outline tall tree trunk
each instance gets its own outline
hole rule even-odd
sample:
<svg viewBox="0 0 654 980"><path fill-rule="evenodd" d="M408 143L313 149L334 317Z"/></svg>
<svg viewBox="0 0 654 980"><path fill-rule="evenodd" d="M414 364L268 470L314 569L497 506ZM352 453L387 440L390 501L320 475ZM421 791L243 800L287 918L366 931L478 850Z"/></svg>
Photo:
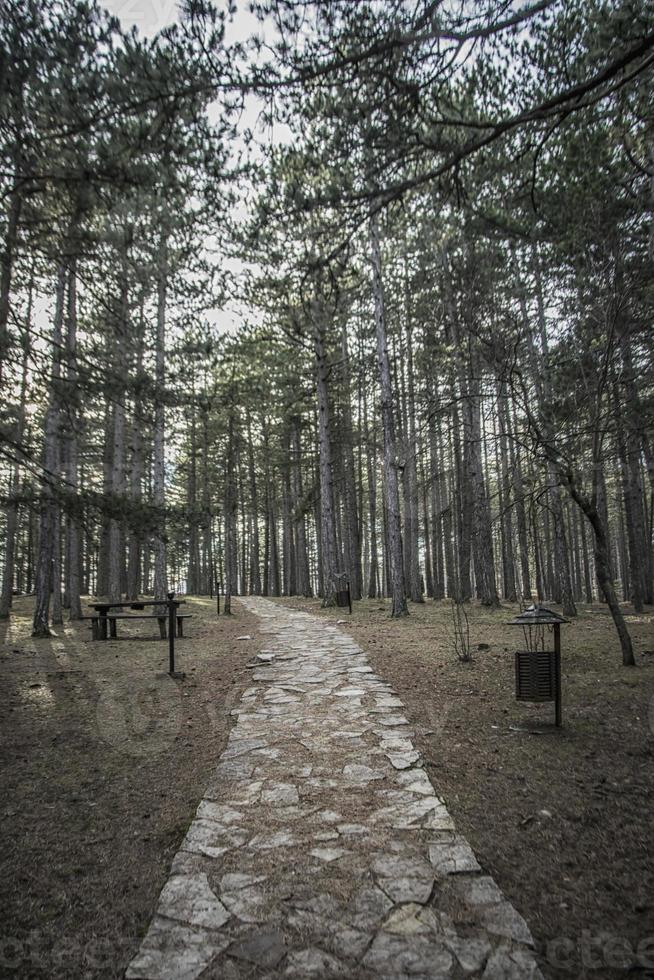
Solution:
<svg viewBox="0 0 654 980"><path fill-rule="evenodd" d="M438 404L437 395L432 392L429 428L429 474L431 505L431 542L433 577L433 598L437 600L445 597L445 579L448 578L448 592L452 592L454 574L451 547L451 512L448 507L449 519L446 526L445 517L446 504L444 497L445 482L443 478L443 455L440 446L440 435L435 421Z"/></svg>
<svg viewBox="0 0 654 980"><path fill-rule="evenodd" d="M316 301L313 305L313 319L312 328L313 344L316 363L316 375L318 410L320 505L320 526L323 600L323 607L335 605L337 562L337 550L333 482L333 476L328 389L329 367L324 342L323 310Z"/></svg>
<svg viewBox="0 0 654 980"><path fill-rule="evenodd" d="M270 488L269 447L267 419L262 418L263 453L264 467L264 501L265 505L264 524L264 546L263 569L263 595L270 596L270 517L271 513L270 498L271 493Z"/></svg>
<svg viewBox="0 0 654 980"><path fill-rule="evenodd" d="M291 447L292 439L290 429L286 430L284 437L284 462L282 468L282 541L283 556L282 560L283 568L283 594L289 596L295 595L297 591L296 580L296 555L291 484Z"/></svg>
<svg viewBox="0 0 654 980"><path fill-rule="evenodd" d="M250 414L246 413L247 437L248 471L250 490L250 500L253 519L251 548L250 553L250 582L252 594L261 595L260 547L258 490L256 476Z"/></svg>
<svg viewBox="0 0 654 980"><path fill-rule="evenodd" d="M63 625L62 580L61 528L61 509L58 505L54 510L53 515L53 549L52 572L52 621L53 625Z"/></svg>
<svg viewBox="0 0 654 980"><path fill-rule="evenodd" d="M500 403L500 411L504 416L504 428L509 437L508 442L512 475L513 497L515 503L521 573L521 593L523 598L531 602L532 598L532 588L529 558L528 529L525 504L525 493L523 479L523 474L519 448L515 444L515 425L511 426L511 417L508 405L508 400L505 396Z"/></svg>
<svg viewBox="0 0 654 980"><path fill-rule="evenodd" d="M535 274L539 332L541 345L542 357L538 357L524 299L524 290L520 289L522 316L528 339L532 373L538 398L539 406L543 424L546 428L545 437L549 439L552 435L549 419L549 407L552 403L552 395L549 374L549 354L542 280L538 250L533 248L533 265ZM550 463L548 467L548 485L554 535L554 566L557 583L557 596L563 607L564 615L573 617L577 615L573 594L569 551L565 528L559 481L555 470Z"/></svg>
<svg viewBox="0 0 654 980"><path fill-rule="evenodd" d="M372 277L378 368L381 393L381 408L384 454L383 458L384 488L384 498L387 517L388 539L388 562L392 593L391 617L399 617L408 614L404 583L400 509L394 423L394 405L386 335L381 258L378 224L376 215L370 219L370 237Z"/></svg>
<svg viewBox="0 0 654 980"><path fill-rule="evenodd" d="M469 395L464 411L468 416L466 430L469 435L469 444L463 448L468 458L468 469L473 500L473 532L475 544L474 555L474 565L477 595L483 605L496 608L500 605L497 591L489 504L484 477L482 459L481 407L478 376L479 368L471 354L470 363L471 381Z"/></svg>
<svg viewBox="0 0 654 980"><path fill-rule="evenodd" d="M213 551L213 515L212 511L209 472L209 410L205 400L202 406L202 495L201 493L203 518L202 541L203 577L202 586L203 594L213 596L214 592L215 578Z"/></svg>
<svg viewBox="0 0 654 980"><path fill-rule="evenodd" d="M62 335L67 275L67 262L62 258L58 268L52 339L52 365L51 369L49 399L45 417L43 459L44 478L40 510L38 550L35 566L35 585L36 599L32 635L36 637L50 635L49 624L50 599L53 580L54 541L56 512L55 489L58 476L59 456L59 433L61 409L61 381Z"/></svg>
<svg viewBox="0 0 654 980"><path fill-rule="evenodd" d="M68 274L68 299L67 322L66 360L68 402L66 438L66 473L69 493L77 494L79 489L78 461L79 457L79 434L77 348L77 264L73 257ZM66 591L68 599L70 621L82 619L80 576L81 569L80 554L80 544L81 538L79 512L77 500L66 519Z"/></svg>
<svg viewBox="0 0 654 980"><path fill-rule="evenodd" d="M248 594L248 582L247 578L248 562L248 549L249 545L248 532L248 522L246 518L245 505L245 482L243 476L243 462L240 450L237 456L237 473L238 493L240 504L240 520L241 524L240 553L240 575L239 590L238 594L244 595Z"/></svg>
<svg viewBox="0 0 654 980"><path fill-rule="evenodd" d="M362 387L363 404L364 434L366 449L366 467L368 490L369 522L369 541L370 551L369 574L367 588L367 597L372 599L378 597L380 593L377 518L377 477L375 463L377 456L376 448L370 434L368 412L366 387L364 383Z"/></svg>
<svg viewBox="0 0 654 980"><path fill-rule="evenodd" d="M434 584L432 566L432 556L431 545L432 541L431 532L431 520L429 508L429 498L425 470L424 457L422 452L419 453L419 478L422 489L421 498L423 513L424 539L425 545L425 590L429 598L434 598Z"/></svg>
<svg viewBox="0 0 654 980"><path fill-rule="evenodd" d="M108 399L104 411L103 425L104 435L104 443L102 463L103 491L106 500L111 496L112 488L113 422L113 403ZM109 535L110 519L107 513L103 512L101 519L96 588L96 595L106 597L109 589ZM105 356L110 358L110 343L106 343Z"/></svg>
<svg viewBox="0 0 654 980"><path fill-rule="evenodd" d="M582 584L582 570L579 526L583 519L583 515L579 515L579 510L576 506L572 507L568 506L567 511L567 524L572 550L573 575L574 589L574 596L576 601L583 601Z"/></svg>
<svg viewBox="0 0 654 980"><path fill-rule="evenodd" d="M454 497L456 504L457 569L456 581L457 585L456 597L460 603L472 599L471 565L472 551L473 499L470 472L470 455L466 447L470 446L470 437L467 433L465 421L463 427L463 444L459 408L454 386L452 386L453 405L452 410L452 437L456 479L455 485L456 491ZM463 415L465 419L467 414L464 409Z"/></svg>
<svg viewBox="0 0 654 980"><path fill-rule="evenodd" d="M587 538L586 524L582 517L580 524L580 529L582 549L584 578L585 600L588 604L593 603L593 596L592 581Z"/></svg>
<svg viewBox="0 0 654 980"><path fill-rule="evenodd" d="M10 193L4 246L0 255L0 383L2 382L4 362L6 360L9 344L8 326L10 309L11 288L12 274L23 202L23 196L20 184L17 180Z"/></svg>
<svg viewBox="0 0 654 980"><path fill-rule="evenodd" d="M405 327L407 374L407 413L406 435L407 441L405 471L405 480L407 489L405 515L407 544L410 540L407 583L410 600L414 602L424 602L419 563L419 519L417 465L417 444L415 424L415 414L416 410L415 397L412 327L407 285L406 290L406 320Z"/></svg>
<svg viewBox="0 0 654 980"><path fill-rule="evenodd" d="M643 413L636 385L628 337L621 342L622 358L621 386L625 395L622 399L618 380L614 380L613 391L616 438L620 467L628 547L630 580L631 584L630 597L637 612L641 612L645 603L652 603L652 559L646 509L646 501L640 464L643 442L641 430Z"/></svg>
<svg viewBox="0 0 654 980"><path fill-rule="evenodd" d="M34 287L34 274L32 270L29 280L27 306L22 342L21 378L18 409L15 430L15 441L17 457L11 472L9 491L9 500L6 511L6 525L5 558L3 571L2 590L0 597L0 619L9 618L12 602L16 549L16 538L19 514L18 497L20 486L20 452L25 434L28 368L31 342L31 327Z"/></svg>
<svg viewBox="0 0 654 980"><path fill-rule="evenodd" d="M153 539L154 587L154 598L165 599L168 589L166 559L165 526L165 365L165 337L168 265L167 252L167 239L163 236L159 248L157 275L157 311L155 343L155 400L153 446L153 502L156 512L157 527ZM166 607L161 606L159 612Z"/></svg>
<svg viewBox="0 0 654 980"><path fill-rule="evenodd" d="M224 612L227 615L231 614L231 597L238 592L237 583L237 566L238 560L236 530L236 523L238 503L236 485L236 455L237 451L235 433L233 405L230 409L227 450L226 455L224 514L225 538L225 579Z"/></svg>
<svg viewBox="0 0 654 980"><path fill-rule="evenodd" d="M274 495L271 490L269 500L269 534L270 538L269 547L269 560L270 564L269 579L269 594L277 598L281 593L279 553L277 522L277 514L276 501Z"/></svg>
<svg viewBox="0 0 654 980"><path fill-rule="evenodd" d="M511 512L512 504L511 499L513 484L509 475L509 456L506 426L506 417L504 403L506 396L505 385L499 384L498 389L497 417L499 425L499 466L502 493L500 502L501 512L502 547L503 581L503 590L504 598L511 602L515 602L517 598L514 558L512 516Z"/></svg>
<svg viewBox="0 0 654 980"><path fill-rule="evenodd" d="M124 380L126 369L125 353L129 337L128 319L129 315L128 251L128 233L125 229L121 246L120 294L118 313L115 319L113 339L114 343L114 376L112 384L113 409L112 495L114 508L121 506L125 495L125 468L126 418L124 394ZM124 519L114 514L110 517L109 530L109 571L108 594L111 601L120 601L122 593L124 562Z"/></svg>
<svg viewBox="0 0 654 980"><path fill-rule="evenodd" d="M343 448L345 527L346 531L345 544L346 563L349 576L351 595L353 599L360 600L362 593L361 547L357 504L356 477L353 445L350 365L347 337L347 327L344 321L342 329L342 343L344 406L342 421L343 435Z"/></svg>
<svg viewBox="0 0 654 980"><path fill-rule="evenodd" d="M315 477L314 499L313 503L315 531L316 553L317 566L316 564L317 593L320 597L324 594L323 581L322 545L321 530L322 525L321 518L321 505L319 489L320 485L319 463L317 463Z"/></svg>
<svg viewBox="0 0 654 980"><path fill-rule="evenodd" d="M569 547L564 518L564 512L560 488L555 472L551 466L548 469L550 505L554 527L554 543L555 573L558 586L560 590L560 601L563 607L564 615L573 617L577 615L573 592Z"/></svg>
<svg viewBox="0 0 654 980"><path fill-rule="evenodd" d="M144 464L143 451L144 453L142 425L143 407L141 397L137 393L134 404L134 419L131 430L130 500L137 509L141 504ZM141 567L143 535L132 519L129 530L128 545L126 598L135 599L139 596L144 585L141 579ZM145 345L144 330L144 313L142 300L139 317L139 334L136 347L136 370L137 392L139 391L143 372L143 350Z"/></svg>
<svg viewBox="0 0 654 980"><path fill-rule="evenodd" d="M297 592L306 598L312 595L307 544L304 496L301 461L300 420L296 416L293 420L292 433L292 458L293 492L295 516L297 575Z"/></svg>
<svg viewBox="0 0 654 980"><path fill-rule="evenodd" d="M34 581L33 577L36 573L35 549L36 529L37 518L34 511L30 508L28 519L26 550L27 565L26 572L26 582L25 591L29 594L33 592Z"/></svg>
<svg viewBox="0 0 654 980"><path fill-rule="evenodd" d="M188 461L187 498L188 519L189 523L187 588L189 593L195 595L200 593L200 559L199 536L199 511L197 495L197 456L198 452L195 377L191 368L190 442L190 449Z"/></svg>
<svg viewBox="0 0 654 980"><path fill-rule="evenodd" d="M455 549L458 539L459 530L458 525L459 513L458 492L458 462L455 450L457 433L453 428L448 428L447 445L447 458L449 464L444 474L441 468L441 499L443 503L443 535L445 568L447 583L447 597L461 601L465 591L460 580L460 561ZM445 457L445 448L441 431L439 429L439 457L443 468ZM471 598L470 575L468 561L466 578L467 598Z"/></svg>
<svg viewBox="0 0 654 980"><path fill-rule="evenodd" d="M530 425L540 448L561 484L567 491L572 500L579 506L591 526L594 536L595 567L599 586L611 613L621 645L623 665L634 666L635 661L632 643L616 594L611 574L610 551L608 538L605 524L600 514L602 503L602 479L601 456L602 432L598 429L594 435L592 483L592 491L590 497L582 491L572 467L561 460L557 451L540 427L539 422L531 410L527 399L524 403Z"/></svg>
<svg viewBox="0 0 654 980"><path fill-rule="evenodd" d="M615 591L610 569L608 541L605 532L604 526L597 509L597 492L594 486L592 499L588 498L578 490L570 474L566 474L562 477L567 481L569 492L586 517L594 533L596 574L599 586L603 593L615 624L621 646L623 666L636 666L632 643Z"/></svg>

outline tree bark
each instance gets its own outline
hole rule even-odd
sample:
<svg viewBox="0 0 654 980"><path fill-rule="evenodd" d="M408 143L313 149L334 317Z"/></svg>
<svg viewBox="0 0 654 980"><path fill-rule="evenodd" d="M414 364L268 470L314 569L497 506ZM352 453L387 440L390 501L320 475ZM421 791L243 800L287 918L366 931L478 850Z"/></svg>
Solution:
<svg viewBox="0 0 654 980"><path fill-rule="evenodd" d="M504 416L504 428L507 433L511 468L513 497L515 505L520 557L521 583L521 593L523 598L531 602L532 598L532 586L529 559L528 529L525 504L525 492L523 480L523 473L519 448L515 444L515 425L512 427L507 398L503 397L500 407L500 411Z"/></svg>
<svg viewBox="0 0 654 980"><path fill-rule="evenodd" d="M202 547L203 576L202 585L203 594L214 596L215 574L213 552L213 514L212 510L209 471L209 407L205 399L202 404L201 416L202 420L202 493L201 497L203 518ZM205 390L207 386L205 382Z"/></svg>
<svg viewBox="0 0 654 980"><path fill-rule="evenodd" d="M197 460L198 450L196 404L195 379L193 369L191 370L190 441L188 463L187 492L187 505L189 534L188 539L188 558L187 589L190 594L196 595L200 593L200 572L199 511L197 495L198 484L197 475Z"/></svg>
<svg viewBox="0 0 654 980"><path fill-rule="evenodd" d="M11 472L9 492L9 501L6 511L6 526L5 559L3 571L2 590L0 597L0 620L10 617L14 579L16 548L16 536L18 528L19 508L17 498L20 486L20 450L25 434L26 420L27 385L34 287L34 276L33 271L30 275L25 323L22 341L22 353L20 391L15 431L15 441L17 458Z"/></svg>
<svg viewBox="0 0 654 980"><path fill-rule="evenodd" d="M586 517L593 531L595 546L594 550L596 573L599 586L603 593L615 624L621 646L623 666L636 666L632 643L616 594L610 570L609 551L608 542L603 524L598 512L596 504L583 495L577 488L570 474L565 477L571 495ZM592 496L597 497L595 491Z"/></svg>
<svg viewBox="0 0 654 980"><path fill-rule="evenodd" d="M549 374L549 354L542 281L538 251L534 247L533 262L535 276L538 319L542 356L539 361L529 320L524 297L524 291L520 289L520 298L523 322L527 333L533 378L537 394L545 437L551 439L552 434L549 419L549 407L552 403L552 395ZM578 614L574 601L571 577L569 549L565 529L559 482L553 467L549 464L547 474L554 535L554 567L559 595L555 597L562 603L564 615L574 617Z"/></svg>
<svg viewBox="0 0 654 980"><path fill-rule="evenodd" d="M370 238L372 273L372 284L374 305L378 368L381 393L381 408L384 454L383 458L384 492L387 520L389 550L388 555L392 600L391 617L409 615L404 585L401 524L394 424L394 405L386 335L381 258L378 224L376 215L370 219Z"/></svg>
<svg viewBox="0 0 654 980"><path fill-rule="evenodd" d="M66 463L67 489L69 493L77 495L79 491L79 433L77 351L77 263L73 257L68 274L68 292L66 362L68 401L66 441ZM81 539L79 513L80 509L78 501L73 501L73 505L66 518L66 591L68 600L70 621L82 619L80 571L80 543Z"/></svg>
<svg viewBox="0 0 654 980"><path fill-rule="evenodd" d="M324 341L323 311L319 306L318 301L313 301L312 334L316 368L318 415L320 500L320 524L322 579L322 607L333 606L335 602L337 563L337 551L333 483L333 476L328 387L329 368Z"/></svg>
<svg viewBox="0 0 654 980"><path fill-rule="evenodd" d="M115 511L121 504L125 491L125 453L126 417L124 400L125 346L128 340L128 293L127 244L125 235L121 248L120 295L118 313L115 319L113 337L113 359L114 375L112 383L113 398L112 469L111 481L113 513L109 523L109 570L108 593L110 601L119 601L122 594L122 581L124 560L123 547L123 518L116 516Z"/></svg>
<svg viewBox="0 0 654 980"><path fill-rule="evenodd" d="M406 495L405 520L406 524L405 535L408 544L410 542L408 563L408 590L411 601L420 603L424 602L419 560L419 519L417 465L417 444L415 422L415 395L412 330L407 286L405 336L406 340L407 386L406 462L405 467Z"/></svg>
<svg viewBox="0 0 654 980"><path fill-rule="evenodd" d="M23 203L23 196L18 182L16 182L9 196L9 205L7 217L7 227L4 243L4 247L0 256L0 383L2 382L4 362L6 358L9 344L8 323L9 319L12 275L20 221Z"/></svg>
<svg viewBox="0 0 654 980"><path fill-rule="evenodd" d="M629 568L631 585L630 596L637 612L642 612L643 604L653 602L652 569L653 565L646 509L646 501L641 470L641 451L646 450L648 441L642 421L645 414L642 410L640 395L637 388L629 341L630 326L628 325L621 340L622 371L619 385L616 378L613 385L614 409L616 421L616 437L621 474L629 557Z"/></svg>
<svg viewBox="0 0 654 980"><path fill-rule="evenodd" d="M513 505L511 500L513 485L509 475L509 453L506 426L505 401L506 393L504 385L498 385L497 415L499 426L499 455L500 459L501 491L500 503L501 515L502 544L503 590L504 598L511 602L515 602L517 598L516 580L513 553L513 526L511 510Z"/></svg>
<svg viewBox="0 0 654 980"><path fill-rule="evenodd" d="M304 496L301 461L300 418L294 417L292 428L292 455L293 495L295 514L296 551L297 569L297 592L306 598L312 595L307 544Z"/></svg>
<svg viewBox="0 0 654 980"><path fill-rule="evenodd" d="M376 448L370 434L366 387L364 383L362 392L363 402L364 435L366 450L366 470L368 490L369 525L369 542L370 554L367 590L367 597L371 599L377 598L380 593L377 520L377 476L375 466Z"/></svg>
<svg viewBox="0 0 654 980"><path fill-rule="evenodd" d="M434 586L431 543L432 545L431 524L431 517L429 509L429 497L425 470L424 457L421 451L419 458L419 475L420 483L422 488L421 499L423 514L424 537L425 549L425 589L426 593L429 598L434 598Z"/></svg>
<svg viewBox="0 0 654 980"><path fill-rule="evenodd" d="M58 476L60 433L62 335L67 275L66 259L62 259L58 268L52 338L52 359L49 398L44 427L43 469L44 475L40 512L38 550L35 566L35 586L36 598L32 634L36 637L50 635L49 620L51 589L53 582L53 569L56 505L54 492Z"/></svg>
<svg viewBox="0 0 654 980"><path fill-rule="evenodd" d="M342 330L343 386L344 391L342 424L343 434L344 503L345 509L345 550L347 569L349 575L351 598L358 601L362 594L361 546L359 528L359 518L357 506L356 479L352 425L351 385L347 336L347 327L344 321Z"/></svg>
<svg viewBox="0 0 654 980"><path fill-rule="evenodd" d="M143 411L142 399L137 392L134 403L134 419L131 429L130 501L138 508L142 502L143 469L144 470L142 421ZM133 520L129 529L127 566L127 581L126 598L135 599L140 595L143 584L141 577L141 565L143 536L139 528L134 526ZM137 339L136 360L136 380L139 385L143 371L143 351L145 343L143 326L144 320L143 302L142 300L139 317L139 334Z"/></svg>
<svg viewBox="0 0 654 980"><path fill-rule="evenodd" d="M165 337L168 265L167 252L167 240L164 235L160 243L157 266L157 312L155 342L155 400L153 446L153 502L156 512L157 529L153 537L154 590L154 598L164 599L168 591L165 530L165 383Z"/></svg>
<svg viewBox="0 0 654 980"><path fill-rule="evenodd" d="M466 428L469 435L469 444L463 448L468 457L468 469L473 502L472 511L475 548L473 553L477 595L482 604L489 607L499 607L494 560L490 511L483 470L482 459L481 408L479 392L479 383L476 377L477 367L471 357L470 363L471 381L469 396L464 411L470 415Z"/></svg>
<svg viewBox="0 0 654 980"><path fill-rule="evenodd" d="M225 489L224 508L225 546L225 574L224 615L232 614L231 605L231 597L238 592L237 581L237 553L236 520L238 502L236 488L236 444L233 406L230 406L228 437L226 452Z"/></svg>
<svg viewBox="0 0 654 980"><path fill-rule="evenodd" d="M282 509L283 587L283 594L289 596L295 595L297 591L295 532L293 513L291 478L291 449L292 437L289 427L284 436L284 460L282 468Z"/></svg>
<svg viewBox="0 0 654 980"><path fill-rule="evenodd" d="M52 625L63 625L62 578L61 528L61 507L55 506L53 513L52 531L53 539L52 584Z"/></svg>
<svg viewBox="0 0 654 980"><path fill-rule="evenodd" d="M103 490L106 500L111 496L112 488L113 422L113 405L111 401L107 400L104 411L103 427L104 433L104 443L102 464ZM104 511L101 520L97 573L96 592L97 596L107 597L109 587L109 533L110 519ZM110 358L110 346L108 341L105 347L105 357Z"/></svg>
<svg viewBox="0 0 654 980"><path fill-rule="evenodd" d="M257 485L250 414L246 410L247 440L248 468L248 474L250 489L250 502L253 519L252 526L252 536L250 554L250 585L252 594L261 595L260 548L258 489Z"/></svg>

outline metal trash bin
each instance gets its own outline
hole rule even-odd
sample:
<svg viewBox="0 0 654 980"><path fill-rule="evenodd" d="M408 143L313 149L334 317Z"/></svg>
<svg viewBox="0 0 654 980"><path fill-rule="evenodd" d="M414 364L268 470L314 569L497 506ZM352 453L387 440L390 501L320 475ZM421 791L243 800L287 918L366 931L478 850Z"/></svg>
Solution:
<svg viewBox="0 0 654 980"><path fill-rule="evenodd" d="M334 581L335 589L335 599L337 607L342 608L348 607L350 615L352 612L352 604L349 577L347 572L336 573Z"/></svg>
<svg viewBox="0 0 654 980"><path fill-rule="evenodd" d="M555 725L560 728L562 723L561 701L561 662L560 625L569 622L555 612L541 605L534 604L523 611L507 625L523 626L528 649L515 651L515 669L516 699L536 703L555 702ZM554 650L538 649L544 626L553 628ZM535 640L532 630L536 629Z"/></svg>
<svg viewBox="0 0 654 980"><path fill-rule="evenodd" d="M521 650L515 652L516 699L524 701L537 702L546 702L555 700L556 694L556 660L554 651L547 650L534 652Z"/></svg>

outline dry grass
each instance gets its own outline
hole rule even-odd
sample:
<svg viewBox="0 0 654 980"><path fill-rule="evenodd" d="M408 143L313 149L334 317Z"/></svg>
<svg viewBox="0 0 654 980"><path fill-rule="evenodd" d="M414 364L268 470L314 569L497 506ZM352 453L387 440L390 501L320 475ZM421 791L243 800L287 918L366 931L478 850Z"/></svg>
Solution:
<svg viewBox="0 0 654 980"><path fill-rule="evenodd" d="M250 676L244 665L257 648L256 621L237 605L235 617L217 620L210 600L189 601L188 637L178 643L178 667L188 674L182 683L167 678L167 647L145 623L119 627L126 639L92 643L87 624L66 626L50 641L29 638L30 601L20 599L10 626L1 624L0 681L4 845L1 885L4 912L0 975L26 978L119 977L137 948L171 863L228 735L231 711ZM412 607L409 619L390 621L385 602L356 602L352 619L341 610L320 610L317 601L287 600L294 606L342 623L369 654L377 671L397 689L405 704L433 780L484 865L527 919L544 955L557 936L571 939L571 948L556 947L563 958L560 970L545 959L548 977L582 976L583 936L593 939L591 977L625 976L606 958L620 953L607 937L614 936L633 947L654 932L654 866L651 843L654 665L653 614L629 618L640 662L636 670L622 668L612 625L602 607L584 608L577 622L563 629L564 730L552 729L552 707L519 704L514 700L512 650L521 644L521 632L505 625L515 609L470 611L473 664L461 665L454 656L449 609L445 603ZM517 733L513 728L534 728L544 734ZM235 642L244 633L255 637L254 642Z"/></svg>
<svg viewBox="0 0 654 980"><path fill-rule="evenodd" d="M589 977L625 976L625 970L617 967L622 942L636 950L643 939L654 936L654 859L651 838L654 795L654 613L628 617L640 666L623 668L613 625L603 606L582 607L578 620L562 628L563 672L563 730L553 728L553 705L529 705L514 701L513 650L524 645L521 629L505 625L518 609L508 605L493 613L473 605L469 611L473 664L460 664L454 654L451 611L447 602L412 605L409 618L390 620L388 603L368 600L355 603L352 617L343 609L322 610L316 600L282 600L342 624L366 650L377 672L393 685L404 702L432 780L485 867L526 918L546 958L545 972L551 977L583 976L583 937L594 941L589 961L598 964ZM561 936L571 941L567 946L555 944ZM543 734L529 734L515 729L533 729Z"/></svg>
<svg viewBox="0 0 654 980"><path fill-rule="evenodd" d="M250 675L244 666L256 643L234 641L237 635L255 632L256 623L240 606L235 617L215 619L215 605L207 599L191 599L184 610L194 615L184 626L188 636L176 642L177 668L187 673L183 682L168 678L167 643L158 640L156 623L119 624L119 640L93 643L87 623L65 625L54 639L30 639L31 600L18 599L10 625L0 625L0 729L2 734L3 864L0 886L3 911L0 975L26 978L121 977L147 926L171 862L208 783L212 766L224 747L231 723L229 715Z"/></svg>

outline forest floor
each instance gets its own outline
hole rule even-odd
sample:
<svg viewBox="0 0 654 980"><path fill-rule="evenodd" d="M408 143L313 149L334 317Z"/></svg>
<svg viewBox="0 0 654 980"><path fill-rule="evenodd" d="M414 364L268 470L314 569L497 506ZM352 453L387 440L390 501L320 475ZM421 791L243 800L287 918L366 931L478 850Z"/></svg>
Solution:
<svg viewBox="0 0 654 980"><path fill-rule="evenodd" d="M356 601L351 618L344 609L321 609L319 600L278 600L341 624L368 654L374 670L392 685L404 703L432 782L481 863L527 921L537 941L547 977L587 977L654 976L654 848L652 844L652 807L654 803L654 609L639 617L625 609L637 656L637 668L623 668L612 620L602 605L580 606L578 619L562 628L563 729L553 726L553 704L530 705L514 700L513 651L524 646L521 629L505 625L519 609L508 604L493 612L473 605L469 611L473 662L465 665L455 658L450 603L410 604L410 617L391 621L388 603L377 600Z"/></svg>
<svg viewBox="0 0 654 980"><path fill-rule="evenodd" d="M92 641L88 622L60 626L51 640L30 638L32 600L18 598L10 624L0 623L0 790L3 837L0 880L0 977L37 978L121 977L147 929L160 889L226 742L233 719L229 716L251 674L245 667L255 645L235 638L255 631L255 618L239 607L238 616L216 619L214 601L192 598L183 610L194 615L186 624L187 637L176 642L176 667L187 674L182 682L168 677L168 646L149 623L119 624L119 640Z"/></svg>
<svg viewBox="0 0 654 980"><path fill-rule="evenodd" d="M505 625L516 609L507 605L497 612L470 608L472 664L459 664L454 654L448 603L412 605L410 618L391 621L386 602L356 602L351 619L343 610L321 610L317 600L281 600L341 624L369 655L372 666L401 696L432 781L481 862L528 923L539 944L547 977L609 977L654 975L654 921L654 851L651 838L654 773L654 612L628 618L637 651L638 668L622 668L613 626L603 606L582 607L578 620L563 628L563 730L553 729L551 705L537 706L515 702L512 651L522 645L522 631ZM170 867L234 721L229 716L251 676L245 666L258 644L236 638L256 634L256 620L238 604L234 618L216 620L214 603L206 599L189 600L188 637L177 644L178 666L187 676L179 683L167 677L167 644L146 637L147 626L138 622L117 641L92 642L87 623L65 625L51 640L30 639L31 600L18 598L10 625L0 623L0 720L3 839L0 899L3 909L0 976L28 978L119 977L138 947Z"/></svg>

